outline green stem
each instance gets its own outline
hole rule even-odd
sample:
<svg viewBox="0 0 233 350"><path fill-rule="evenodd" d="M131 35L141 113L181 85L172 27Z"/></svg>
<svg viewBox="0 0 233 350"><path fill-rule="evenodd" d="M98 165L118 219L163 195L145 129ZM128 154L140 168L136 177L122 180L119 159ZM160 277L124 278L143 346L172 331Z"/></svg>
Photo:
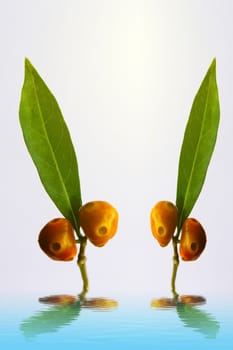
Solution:
<svg viewBox="0 0 233 350"><path fill-rule="evenodd" d="M176 285L175 287L176 281L176 277L179 264L179 258L177 246L178 241L178 237L179 233L177 235L173 237L172 241L174 254L173 257L173 268L171 282L171 289L173 296L175 299L179 296L176 290Z"/></svg>
<svg viewBox="0 0 233 350"><path fill-rule="evenodd" d="M85 296L88 291L89 287L88 276L87 277L86 262L85 250L87 243L87 239L85 236L81 236L83 237L80 237L80 248L78 256L77 265L78 265L80 270L83 283L83 287L82 292L78 295L82 298L85 298Z"/></svg>
<svg viewBox="0 0 233 350"><path fill-rule="evenodd" d="M80 226L78 221L75 216L73 222L73 227L77 236L78 240L77 238L76 243L80 243L83 238L86 238L81 234L80 230Z"/></svg>

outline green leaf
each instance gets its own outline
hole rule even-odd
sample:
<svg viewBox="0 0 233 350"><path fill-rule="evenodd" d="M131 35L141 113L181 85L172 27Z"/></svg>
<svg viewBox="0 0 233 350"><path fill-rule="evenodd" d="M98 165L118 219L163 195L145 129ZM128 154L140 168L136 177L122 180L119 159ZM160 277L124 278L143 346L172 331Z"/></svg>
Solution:
<svg viewBox="0 0 233 350"><path fill-rule="evenodd" d="M76 216L81 205L81 196L78 167L75 151L71 139L70 135L57 102L55 98L28 59L25 59L25 77L21 95L19 114L21 127L26 145L38 172L43 185L48 194L62 214L71 222L79 235L79 229Z"/></svg>
<svg viewBox="0 0 233 350"><path fill-rule="evenodd" d="M183 221L187 218L196 202L204 183L209 163L215 146L220 116L220 111L217 85L216 80L216 60L214 59L210 66L204 79L194 99L189 118L186 128L180 155L177 186L176 204L179 211L179 218L178 231L181 228Z"/></svg>

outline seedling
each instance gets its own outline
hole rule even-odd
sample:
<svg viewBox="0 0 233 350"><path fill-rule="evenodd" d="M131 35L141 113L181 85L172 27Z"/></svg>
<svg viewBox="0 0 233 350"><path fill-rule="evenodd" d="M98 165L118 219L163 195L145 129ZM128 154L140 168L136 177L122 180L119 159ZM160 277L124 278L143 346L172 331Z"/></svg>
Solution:
<svg viewBox="0 0 233 350"><path fill-rule="evenodd" d="M80 295L83 296L87 293L89 286L88 278L86 268L86 260L85 251L88 238L92 243L91 227L95 228L95 242L100 240L102 244L95 244L99 246L103 245L116 234L118 219L118 214L115 208L110 204L104 201L93 201L92 204L82 206L81 191L77 158L68 128L62 115L61 111L55 98L47 86L29 60L25 58L25 77L21 95L19 114L21 127L26 145L39 174L42 183L46 191L60 212L63 216L63 218L54 219L44 226L39 235L39 244L43 251L51 258L55 260L68 261L74 258L78 249L78 254L77 263L80 269L83 282L83 288ZM91 207L95 208L95 215L88 217L89 213L87 209ZM79 219L81 216L85 218L83 227ZM87 231L85 226L87 221L89 226ZM101 222L100 218L105 218ZM75 246L79 244L79 249ZM75 240L74 231L76 235Z"/></svg>
<svg viewBox="0 0 233 350"><path fill-rule="evenodd" d="M206 234L204 228L196 219L188 218L198 198L204 183L207 171L216 142L220 116L220 112L218 90L216 80L216 61L214 58L194 99L185 131L179 159L176 198L176 206L168 201L162 201L156 204L152 209L150 218L151 224L151 228L153 235L158 241L161 246L167 246L171 240L174 252L173 261L173 269L171 281L171 289L174 297L177 298L178 294L175 287L177 271L179 264L179 255L177 246L180 244L180 256L185 261L196 260L200 255L204 249L206 244Z"/></svg>

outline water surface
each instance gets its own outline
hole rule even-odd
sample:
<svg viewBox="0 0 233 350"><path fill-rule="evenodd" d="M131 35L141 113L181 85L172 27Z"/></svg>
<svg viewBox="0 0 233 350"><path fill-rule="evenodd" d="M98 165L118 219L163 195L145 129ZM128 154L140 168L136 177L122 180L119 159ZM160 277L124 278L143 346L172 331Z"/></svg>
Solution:
<svg viewBox="0 0 233 350"><path fill-rule="evenodd" d="M205 301L201 299L195 303L187 299L185 303L181 302L175 303L170 299L143 297L134 298L124 297L92 297L82 300L70 295L42 296L32 296L25 298L2 298L0 320L0 349L46 349L55 344L57 349L156 349L169 349L173 348L186 349L233 349L233 302L224 298L209 298Z"/></svg>

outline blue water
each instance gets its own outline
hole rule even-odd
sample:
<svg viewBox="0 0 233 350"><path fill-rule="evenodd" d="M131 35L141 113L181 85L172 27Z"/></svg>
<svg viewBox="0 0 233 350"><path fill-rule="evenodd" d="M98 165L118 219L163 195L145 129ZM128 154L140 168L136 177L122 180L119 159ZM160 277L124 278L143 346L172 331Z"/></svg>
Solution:
<svg viewBox="0 0 233 350"><path fill-rule="evenodd" d="M23 299L2 298L1 302L0 323L0 349L47 349L54 345L58 349L150 349L186 349L222 349L233 349L233 301L225 299L207 299L206 303L199 305L178 304L172 307L151 307L152 297L137 297L131 298L127 297L111 298L89 298L85 301L76 300L71 302L64 302L64 297L47 299L48 303L40 302L36 296L31 296Z"/></svg>

